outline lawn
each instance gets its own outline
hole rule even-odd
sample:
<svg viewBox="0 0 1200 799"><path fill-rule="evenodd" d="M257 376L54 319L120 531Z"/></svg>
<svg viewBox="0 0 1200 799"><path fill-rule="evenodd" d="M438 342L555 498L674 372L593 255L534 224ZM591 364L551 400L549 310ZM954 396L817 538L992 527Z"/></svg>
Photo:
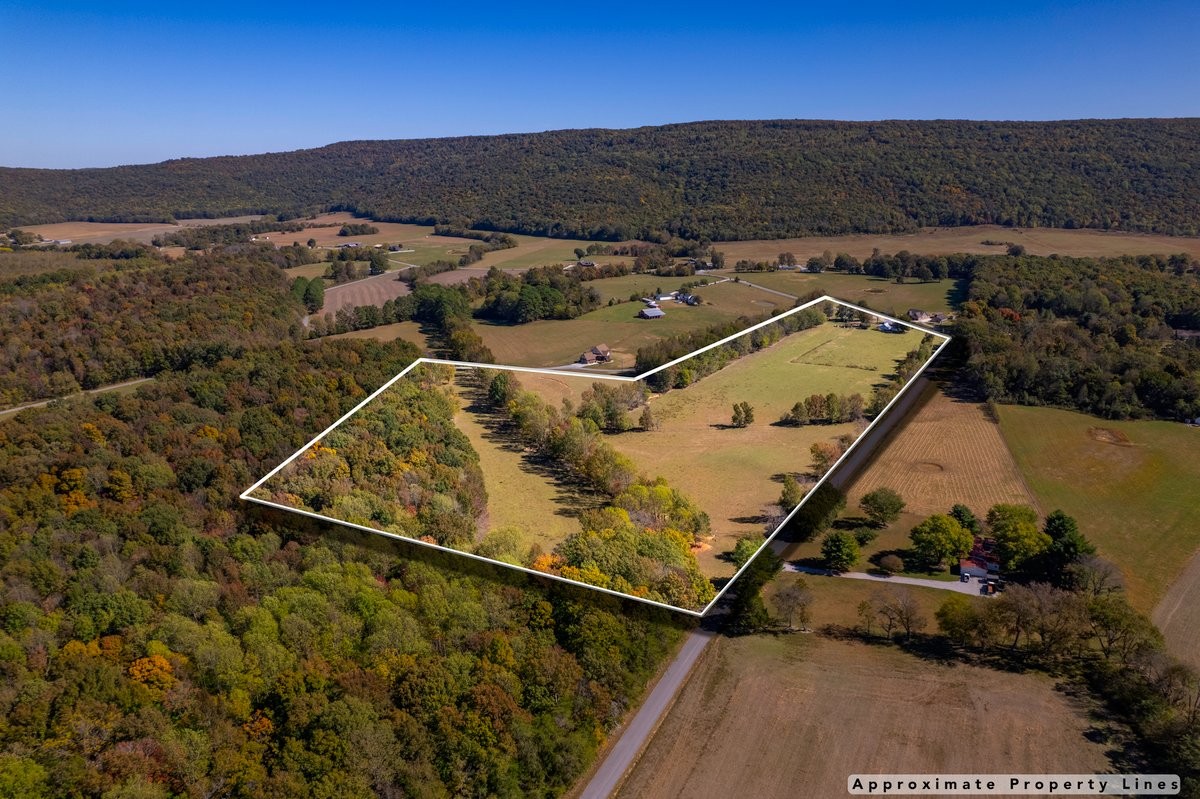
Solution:
<svg viewBox="0 0 1200 799"><path fill-rule="evenodd" d="M913 331L900 336L827 324L791 335L767 349L744 357L686 388L673 390L649 401L661 429L654 433L632 432L609 438L617 449L629 455L650 477L662 475L696 501L710 516L714 534L710 549L697 554L702 570L710 576L728 576L734 566L720 558L742 535L763 534L781 490L782 474L804 474L812 469L810 446L846 434L857 435L860 426L852 423L790 427L773 425L796 401L815 393L861 394L868 398L874 385L882 383L905 353L919 344L921 334ZM732 404L745 401L754 406L756 423L741 429L729 428Z"/></svg>
<svg viewBox="0 0 1200 799"><path fill-rule="evenodd" d="M900 285L892 281L866 276L827 272L816 274L783 271L776 272L736 274L740 279L797 296L806 295L814 291L856 304L863 305L890 315L904 318L908 308L918 308L932 312L951 310L960 293L965 291L965 281L946 280L925 283L909 282ZM720 273L727 276L735 276L732 270Z"/></svg>
<svg viewBox="0 0 1200 799"><path fill-rule="evenodd" d="M1077 519L1083 532L1097 545L1100 554L1116 562L1124 573L1131 604L1149 614L1200 547L1200 526L1197 522L1196 488L1200 485L1200 430L1176 423L1157 421L1115 422L1057 409L1004 406L1000 407L1001 430L1021 470L1045 513L1059 508Z"/></svg>
<svg viewBox="0 0 1200 799"><path fill-rule="evenodd" d="M1114 770L1105 752L1116 742L1095 742L1092 737L1106 738L1107 724L1094 722L1079 701L1056 691L1053 679L1037 674L1000 672L972 665L948 665L920 659L893 647L798 634L776 636L718 637L708 648L616 795L620 799L750 796L772 798L844 796L849 774L916 773L941 774L1009 773L1099 773ZM820 617L822 596L813 611Z"/></svg>

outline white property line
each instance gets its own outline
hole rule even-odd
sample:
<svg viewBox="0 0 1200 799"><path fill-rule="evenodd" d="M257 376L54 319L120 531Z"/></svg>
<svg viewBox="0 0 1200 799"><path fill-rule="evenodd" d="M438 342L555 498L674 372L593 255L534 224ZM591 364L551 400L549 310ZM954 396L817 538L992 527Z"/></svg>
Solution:
<svg viewBox="0 0 1200 799"><path fill-rule="evenodd" d="M594 373L574 374L554 369L500 365L420 357L369 395L327 428L240 494L240 499L262 505L456 555L623 598L702 618L714 607L740 576L846 459L949 343L950 336L830 296L824 295L674 360L635 376L623 376ZM622 382L636 382L775 322L790 315L824 302L830 302L943 339L939 346L824 474L809 490L801 501L762 543L751 558L729 578L725 585L708 604L699 610L679 607L552 574L477 555L470 552L412 538L251 496L254 491L419 365L426 363L465 368L519 372Z"/></svg>

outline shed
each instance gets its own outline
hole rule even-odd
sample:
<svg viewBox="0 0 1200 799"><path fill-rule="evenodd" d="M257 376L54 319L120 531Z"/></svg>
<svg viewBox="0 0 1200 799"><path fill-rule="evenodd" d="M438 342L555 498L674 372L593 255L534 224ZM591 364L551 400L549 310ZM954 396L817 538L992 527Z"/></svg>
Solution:
<svg viewBox="0 0 1200 799"><path fill-rule="evenodd" d="M651 308L645 308L638 312L638 318L649 319L655 319L665 317L665 312L660 308L655 307Z"/></svg>

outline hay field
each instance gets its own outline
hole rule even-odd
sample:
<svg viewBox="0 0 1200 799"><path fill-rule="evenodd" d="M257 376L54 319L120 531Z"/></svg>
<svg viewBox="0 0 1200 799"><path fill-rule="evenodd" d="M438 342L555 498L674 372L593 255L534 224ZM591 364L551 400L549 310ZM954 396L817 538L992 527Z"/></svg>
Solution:
<svg viewBox="0 0 1200 799"><path fill-rule="evenodd" d="M1200 258L1200 238L1092 230L1071 230L1051 228L1011 228L994 225L928 228L909 234L868 234L776 240L755 240L717 243L717 248L725 253L729 264L741 259L774 260L781 252L792 252L803 262L826 251L848 253L861 260L870 256L875 248L886 254L893 254L903 250L925 255L938 255L955 253L1004 254L1006 245L983 245L983 241L1011 242L1023 245L1029 254L1040 255L1054 254L1098 257L1128 254L1168 254L1184 252Z"/></svg>
<svg viewBox="0 0 1200 799"><path fill-rule="evenodd" d="M1060 508L1077 519L1083 532L1097 545L1100 554L1116 562L1123 571L1131 604L1149 614L1181 575L1200 546L1200 526L1197 522L1197 488L1200 484L1200 429L1163 421L1115 422L1059 409L1000 406L1001 431L1029 485L1045 512ZM1191 580L1200 572L1188 571Z"/></svg>
<svg viewBox="0 0 1200 799"><path fill-rule="evenodd" d="M895 648L796 634L783 636L719 637L707 650L616 796L622 799L762 797L843 797L851 773L1087 773L1111 771L1105 745L1085 737L1095 729L1084 706L1056 691L1049 677L1000 672L969 665L946 665L922 660Z"/></svg>
<svg viewBox="0 0 1200 799"><path fill-rule="evenodd" d="M631 432L607 439L619 450L630 456L649 477L662 475L701 506L710 517L714 534L708 550L698 553L698 561L706 576L732 575L734 566L718 557L731 549L740 536L764 533L769 514L776 512L783 473L804 474L813 468L809 449L815 442L831 440L843 434L858 435L862 425L853 423L796 427L772 425L797 401L813 393L861 394L868 398L874 385L882 383L905 353L918 345L922 334L912 331L900 336L827 324L789 336L766 349L744 357L684 389L672 390L649 401L661 430L653 433ZM732 404L743 400L754 406L755 422L742 430L729 427Z"/></svg>
<svg viewBox="0 0 1200 799"><path fill-rule="evenodd" d="M898 491L907 503L906 511L920 518L936 513L946 513L955 502L965 504L981 517L994 503L1038 504L1027 487L997 424L989 419L982 404L959 401L946 395L936 383L930 382L925 387L918 405L911 414L878 448L867 466L847 488L848 506L853 512L863 495L879 487L888 487Z"/></svg>
<svg viewBox="0 0 1200 799"><path fill-rule="evenodd" d="M371 305L381 306L388 300L407 295L410 291L408 284L398 280L396 274L391 272L380 275L331 286L327 285L325 289L324 305L319 313L336 313L340 308Z"/></svg>
<svg viewBox="0 0 1200 799"><path fill-rule="evenodd" d="M77 221L19 227L21 229L41 236L47 240L71 240L73 244L92 243L107 243L117 239L130 240L149 243L156 235L174 230L178 228L238 223L260 219L260 214L223 218L182 220L176 223L134 223L88 222Z"/></svg>

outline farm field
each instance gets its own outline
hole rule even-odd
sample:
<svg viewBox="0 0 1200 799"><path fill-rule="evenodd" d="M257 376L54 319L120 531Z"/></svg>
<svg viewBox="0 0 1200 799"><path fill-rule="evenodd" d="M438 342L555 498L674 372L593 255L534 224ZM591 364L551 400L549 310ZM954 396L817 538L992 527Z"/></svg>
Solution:
<svg viewBox="0 0 1200 799"><path fill-rule="evenodd" d="M455 417L455 426L467 435L479 457L488 497L487 510L479 524L480 537L496 529L511 527L521 530L525 546L537 545L547 552L568 535L579 530L576 513L593 505L574 483L558 479L554 472L518 443L505 436L497 418L474 404L475 388L468 380L456 380L456 387L463 400L463 407ZM532 382L523 379L522 383L533 390ZM520 375L524 378L535 375Z"/></svg>
<svg viewBox="0 0 1200 799"><path fill-rule="evenodd" d="M339 309L367 305L381 306L388 300L407 295L410 291L408 284L399 280L393 271L384 274L336 285L326 286L324 305L319 313L336 313Z"/></svg>
<svg viewBox="0 0 1200 799"><path fill-rule="evenodd" d="M919 346L922 335L914 330L900 336L827 324L790 335L768 348L742 358L686 388L673 390L651 399L650 404L661 430L653 434L629 433L609 438L615 447L631 457L649 476L663 475L697 502L710 517L714 534L709 548L696 556L705 575L729 576L735 567L721 558L741 536L763 534L770 518L777 512L783 474L806 474L813 468L809 449L815 442L832 440L843 434L858 436L864 423L793 427L773 425L795 402L815 393L861 394L868 399L874 386L883 383L906 352ZM728 428L733 403L747 401L754 407L756 423L741 429Z"/></svg>
<svg viewBox="0 0 1200 799"><path fill-rule="evenodd" d="M859 305L864 305L890 315L903 318L909 308L918 308L932 312L952 310L958 292L965 290L965 284L959 281L947 280L926 283L908 282L899 285L892 281L867 276L825 272L816 274L788 271L757 273L737 273L727 270L718 274L731 277L736 276L745 281L797 296L801 296L814 292L825 294Z"/></svg>
<svg viewBox="0 0 1200 799"><path fill-rule="evenodd" d="M1163 631L1169 651L1200 669L1200 552L1192 556L1183 572L1172 582L1166 594L1154 609L1152 620Z"/></svg>
<svg viewBox="0 0 1200 799"><path fill-rule="evenodd" d="M624 303L603 307L572 320L542 320L522 325L502 325L477 322L475 328L495 355L497 363L522 366L551 367L574 363L583 351L597 344L605 343L613 350L612 368L626 368L633 365L637 349L645 343L682 332L732 320L749 313L760 314L749 309L761 307L754 304L760 298L748 287L723 283L704 290L705 305L693 306L671 303L664 305L666 317L654 320L638 319L636 314L643 307L641 303Z"/></svg>
<svg viewBox="0 0 1200 799"><path fill-rule="evenodd" d="M1044 512L1060 508L1077 519L1083 532L1095 543L1101 555L1115 562L1124 574L1130 603L1149 614L1181 575L1200 546L1200 527L1196 523L1196 486L1200 484L1200 430L1176 423L1157 421L1116 422L1058 409L1000 406L1001 432ZM1191 570L1188 579L1196 578L1198 570Z"/></svg>
<svg viewBox="0 0 1200 799"><path fill-rule="evenodd" d="M722 799L731 796L779 797L845 795L847 775L854 773L1093 773L1113 770L1104 745L1087 739L1093 725L1084 707L1056 691L1052 680L1041 675L999 672L971 665L946 665L922 660L898 649L808 635L718 637L707 650L616 796L621 799L683 797Z"/></svg>
<svg viewBox="0 0 1200 799"><path fill-rule="evenodd" d="M317 341L323 341L341 339L371 339L382 341L404 340L412 343L418 347L422 353L427 353L429 349L427 338L421 330L420 324L415 322L397 322L373 328L326 336Z"/></svg>
<svg viewBox="0 0 1200 799"><path fill-rule="evenodd" d="M944 393L936 383L929 382L910 417L878 447L868 465L846 489L848 510L854 514L861 496L879 487L889 487L899 492L906 502L906 511L918 520L932 514L947 512L952 505L961 501L981 517L995 503L1039 504L1028 489L997 424L989 419L982 404L957 400Z"/></svg>
<svg viewBox="0 0 1200 799"><path fill-rule="evenodd" d="M1098 257L1128 254L1168 254L1184 252L1200 258L1200 238L1078 229L1073 230L1050 228L1012 228L994 225L942 228L926 228L910 234L868 234L776 240L750 240L717 244L730 265L740 259L773 260L782 252L792 252L802 262L827 250L834 253L845 252L861 260L871 255L875 248L888 255L904 250L923 255L938 255L955 253L1004 254L1006 245L983 245L984 240L1016 243L1024 246L1029 254L1040 255L1054 254Z"/></svg>

